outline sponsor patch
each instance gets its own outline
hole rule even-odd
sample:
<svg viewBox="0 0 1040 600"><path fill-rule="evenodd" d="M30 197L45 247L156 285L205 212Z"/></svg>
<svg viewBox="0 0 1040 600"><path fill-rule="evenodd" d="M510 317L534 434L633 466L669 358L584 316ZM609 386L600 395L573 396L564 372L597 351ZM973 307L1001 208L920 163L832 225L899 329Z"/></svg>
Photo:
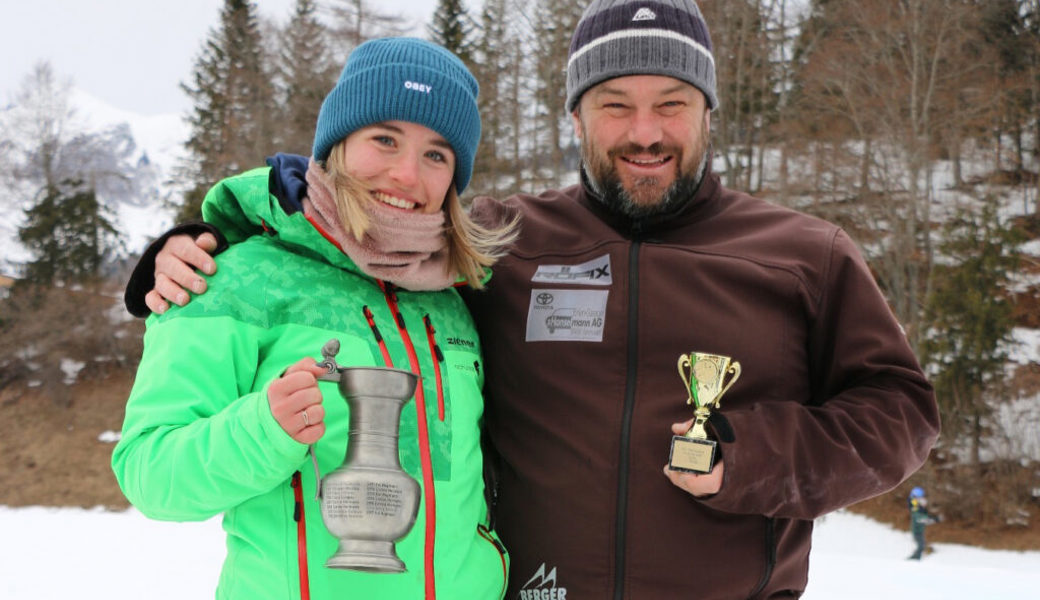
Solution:
<svg viewBox="0 0 1040 600"><path fill-rule="evenodd" d="M578 265L540 265L532 278L532 282L547 283L567 283L583 285L606 286L612 284L611 266L609 253L605 255Z"/></svg>
<svg viewBox="0 0 1040 600"><path fill-rule="evenodd" d="M526 328L526 341L579 341L602 342L606 309L609 290L539 289L532 289Z"/></svg>
<svg viewBox="0 0 1040 600"><path fill-rule="evenodd" d="M524 585L517 595L518 600L567 600L567 588L559 586L557 582L557 570L555 566L546 573L546 564L542 563L534 574Z"/></svg>

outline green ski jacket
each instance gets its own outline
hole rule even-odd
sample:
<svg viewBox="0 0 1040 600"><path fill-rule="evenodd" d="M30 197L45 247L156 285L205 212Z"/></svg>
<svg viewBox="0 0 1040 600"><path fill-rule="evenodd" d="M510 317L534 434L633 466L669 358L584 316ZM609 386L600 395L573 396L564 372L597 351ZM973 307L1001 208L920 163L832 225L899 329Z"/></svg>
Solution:
<svg viewBox="0 0 1040 600"><path fill-rule="evenodd" d="M233 243L221 256L218 273L208 279L209 292L148 320L142 359L126 409L121 439L114 451L112 466L122 490L135 507L151 518L176 521L204 520L222 513L228 546L216 598L259 599L421 598L468 599L502 598L508 557L488 523L480 442L483 374L480 344L470 315L455 289L413 293L367 277L299 211L288 215L269 191L269 168L261 168L221 181L207 195L202 208L207 221L218 226ZM320 349L332 337L342 343L336 361L343 366L392 366L421 375L420 389L401 411L399 453L402 468L422 485L422 498L414 527L395 547L408 571L398 574L379 574L330 569L323 566L338 544L322 523L307 446L294 441L277 423L269 410L266 389L285 369L307 355L321 361ZM328 430L314 447L322 475L344 462L350 411L333 383L320 382ZM246 237L254 227L263 227L266 235Z"/></svg>

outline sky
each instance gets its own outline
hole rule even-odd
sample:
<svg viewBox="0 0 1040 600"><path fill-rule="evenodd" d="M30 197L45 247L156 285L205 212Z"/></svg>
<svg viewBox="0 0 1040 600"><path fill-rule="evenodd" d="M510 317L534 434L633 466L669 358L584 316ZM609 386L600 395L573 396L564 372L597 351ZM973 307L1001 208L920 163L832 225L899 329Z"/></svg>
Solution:
<svg viewBox="0 0 1040 600"><path fill-rule="evenodd" d="M0 106L8 103L36 62L48 60L59 77L71 78L73 84L116 108L144 115L184 113L191 105L179 87L179 82L188 81L194 61L210 29L218 25L222 0L0 0ZM425 26L436 7L436 0L371 0L371 4L387 12L398 12L414 18L422 26L412 34L425 38ZM295 0L258 0L257 5L262 16L284 23L290 16Z"/></svg>
<svg viewBox="0 0 1040 600"><path fill-rule="evenodd" d="M204 522L178 523L150 521L134 510L111 512L100 509L26 507L0 507L0 598L7 600L62 600L73 597L95 600L182 600L186 598L212 598L224 553L224 535L217 517ZM810 564L809 585L801 600L948 600L956 598L1011 600L1034 597L1040 586L1040 552L991 551L962 545L934 544L935 552L918 562L905 559L914 550L910 534L841 510L816 521Z"/></svg>

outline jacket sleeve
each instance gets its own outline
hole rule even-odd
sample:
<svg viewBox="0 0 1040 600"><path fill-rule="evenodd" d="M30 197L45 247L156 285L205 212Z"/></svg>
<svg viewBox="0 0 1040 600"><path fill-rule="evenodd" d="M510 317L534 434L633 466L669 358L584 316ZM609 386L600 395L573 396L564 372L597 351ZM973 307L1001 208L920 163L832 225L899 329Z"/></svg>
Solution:
<svg viewBox="0 0 1040 600"><path fill-rule="evenodd" d="M702 501L707 505L728 512L801 519L809 519L886 492L907 478L923 464L939 434L939 414L932 387L927 381L904 335L853 242L840 230L833 239L818 303L808 318L807 356L813 397L758 403L750 408L726 414L737 437L733 443L722 445L725 464L724 480L721 492Z"/></svg>
<svg viewBox="0 0 1040 600"><path fill-rule="evenodd" d="M260 328L223 316L196 318L178 317L176 307L161 318L152 316L145 337L145 350L126 409L122 436L113 453L112 467L126 498L146 516L164 520L203 520L268 491L287 479L305 457L307 447L291 439L273 419L266 398L266 387L252 393L260 348Z"/></svg>

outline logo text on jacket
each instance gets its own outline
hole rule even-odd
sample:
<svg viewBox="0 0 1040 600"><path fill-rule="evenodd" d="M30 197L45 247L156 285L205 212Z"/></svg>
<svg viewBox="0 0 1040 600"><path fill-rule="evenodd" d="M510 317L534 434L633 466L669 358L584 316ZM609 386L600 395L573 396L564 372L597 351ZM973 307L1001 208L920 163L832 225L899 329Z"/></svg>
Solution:
<svg viewBox="0 0 1040 600"><path fill-rule="evenodd" d="M553 283L562 283L598 286L607 286L612 284L610 256L607 254L577 265L539 265L536 272L532 278L532 282Z"/></svg>
<svg viewBox="0 0 1040 600"><path fill-rule="evenodd" d="M525 341L568 341L601 342L603 338L609 290L563 289L548 289L532 288L527 320Z"/></svg>
<svg viewBox="0 0 1040 600"><path fill-rule="evenodd" d="M542 563L531 578L524 584L518 594L518 600L566 600L567 596L567 588L557 586L557 569L554 567L546 574L546 563Z"/></svg>

